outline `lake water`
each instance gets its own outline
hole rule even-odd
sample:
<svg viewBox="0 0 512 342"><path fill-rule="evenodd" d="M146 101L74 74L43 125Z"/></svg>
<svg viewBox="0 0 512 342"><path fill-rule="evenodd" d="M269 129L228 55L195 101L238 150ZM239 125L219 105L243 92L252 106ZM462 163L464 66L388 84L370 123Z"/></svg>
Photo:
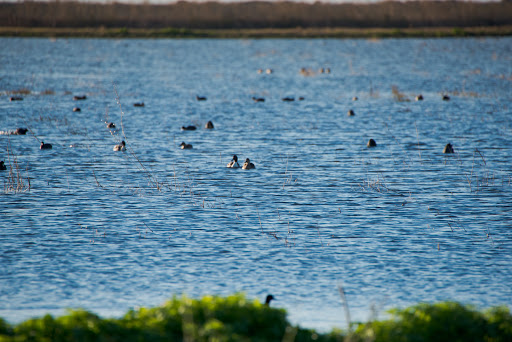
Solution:
<svg viewBox="0 0 512 342"><path fill-rule="evenodd" d="M512 304L512 39L299 40L295 39L218 40L0 39L0 131L29 127L28 135L0 135L0 157L10 169L16 159L23 186L15 192L9 170L0 172L3 190L0 194L0 316L13 323L46 313L62 314L65 308L82 307L104 316L118 316L135 306L156 306L172 296L226 295L241 291L262 301L269 292L278 299L271 306L286 308L293 323L325 330L347 324L337 286L343 285L353 321L366 321L392 307L402 307L426 301L454 300L483 307ZM226 169L233 153L256 164L255 170ZM125 139L127 152L113 152L113 146ZM452 143L455 154L442 154L445 144ZM53 145L53 150L39 150L40 140ZM194 145L192 150L179 149L181 141ZM378 143L376 148L365 147L371 137ZM116 123L117 130L106 129L105 121ZM186 125L197 125L196 131L179 130ZM203 127L210 119L216 127L211 131ZM88 99L74 102L73 95L85 95ZM23 96L23 101L8 101L11 96ZM265 102L254 103L252 97L265 97ZM294 97L297 101L283 102L282 97ZM196 101L196 95L208 97L206 101ZM330 68L330 73L319 73L319 68ZM451 101L442 101L442 94L450 95ZM133 107L135 102L145 102L145 107ZM257 69L274 69L270 75ZM425 100L413 101L420 92ZM355 116L346 115L353 108Z"/></svg>

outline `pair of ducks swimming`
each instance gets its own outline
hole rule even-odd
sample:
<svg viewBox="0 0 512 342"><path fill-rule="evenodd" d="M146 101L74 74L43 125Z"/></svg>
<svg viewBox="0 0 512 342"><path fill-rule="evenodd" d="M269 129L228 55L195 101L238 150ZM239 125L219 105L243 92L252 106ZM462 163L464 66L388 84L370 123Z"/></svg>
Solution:
<svg viewBox="0 0 512 342"><path fill-rule="evenodd" d="M228 168L240 168L240 166L238 162L238 159L236 155L233 155L233 158L227 165ZM249 158L246 158L246 160L242 167L242 169L255 169L255 165L252 162L251 163Z"/></svg>

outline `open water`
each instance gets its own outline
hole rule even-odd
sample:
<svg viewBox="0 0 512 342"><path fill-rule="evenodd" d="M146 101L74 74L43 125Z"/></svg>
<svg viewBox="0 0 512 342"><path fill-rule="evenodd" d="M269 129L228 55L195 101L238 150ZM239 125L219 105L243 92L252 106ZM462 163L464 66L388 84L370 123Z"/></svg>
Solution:
<svg viewBox="0 0 512 342"><path fill-rule="evenodd" d="M338 289L343 286L353 322L383 316L386 309L426 302L453 300L483 307L512 304L512 39L296 40L166 40L16 39L0 38L0 131L29 127L27 135L0 135L0 160L5 160L8 169L0 172L0 316L12 323L47 313L62 314L65 308L84 308L105 316L119 316L132 307L157 305L174 295L225 295L240 291L261 300L270 292L278 299L271 306L286 308L293 323L324 330L347 325ZM233 154L255 163L255 170L226 169ZM113 146L125 139L127 152L113 152ZM455 154L442 154L445 144L452 143ZM40 140L53 145L53 150L39 150ZM179 149L181 141L194 145L192 150ZM376 148L365 147L370 137L378 143ZM105 121L116 123L117 130L106 129ZM196 131L179 130L186 125L197 125ZM85 95L87 100L73 101L74 95ZM11 96L22 96L22 101L8 101ZM265 98L265 102L253 102L252 96ZM295 97L294 102L283 102L282 97ZM210 119L215 129L203 128ZM208 97L206 101L196 101L196 95ZM135 102L145 102L145 107L133 107ZM319 73L320 68L329 68L331 73ZM420 93L424 101L413 100Z"/></svg>

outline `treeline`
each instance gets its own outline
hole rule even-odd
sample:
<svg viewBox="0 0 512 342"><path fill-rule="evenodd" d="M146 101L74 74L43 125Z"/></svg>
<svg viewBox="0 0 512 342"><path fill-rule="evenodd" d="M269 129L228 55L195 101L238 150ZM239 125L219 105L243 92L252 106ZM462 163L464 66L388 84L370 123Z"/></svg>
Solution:
<svg viewBox="0 0 512 342"><path fill-rule="evenodd" d="M169 27L191 29L234 29L283 28L312 28L335 27L358 28L414 28L503 26L512 24L512 2L416 1L401 2L397 1L387 1L368 4L343 3L337 4L316 2L312 3L302 3L286 1L272 2L255 1L230 3L212 2L178 2L164 5L111 3L105 4L70 1L38 2L27 1L23 2L0 2L0 27L43 27L66 28L89 27L164 28Z"/></svg>

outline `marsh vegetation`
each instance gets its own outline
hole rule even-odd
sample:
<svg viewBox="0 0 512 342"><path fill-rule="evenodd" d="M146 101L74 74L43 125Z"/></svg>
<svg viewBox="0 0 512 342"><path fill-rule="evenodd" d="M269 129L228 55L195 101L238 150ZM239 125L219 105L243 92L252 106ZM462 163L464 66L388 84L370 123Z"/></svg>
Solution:
<svg viewBox="0 0 512 342"><path fill-rule="evenodd" d="M166 5L109 3L105 4L71 1L39 2L0 2L0 34L20 36L26 35L130 37L323 37L404 37L494 35L511 35L512 5L511 1L495 2L427 1L413 1L409 2L387 1L364 4L340 3L260 2L178 2Z"/></svg>

